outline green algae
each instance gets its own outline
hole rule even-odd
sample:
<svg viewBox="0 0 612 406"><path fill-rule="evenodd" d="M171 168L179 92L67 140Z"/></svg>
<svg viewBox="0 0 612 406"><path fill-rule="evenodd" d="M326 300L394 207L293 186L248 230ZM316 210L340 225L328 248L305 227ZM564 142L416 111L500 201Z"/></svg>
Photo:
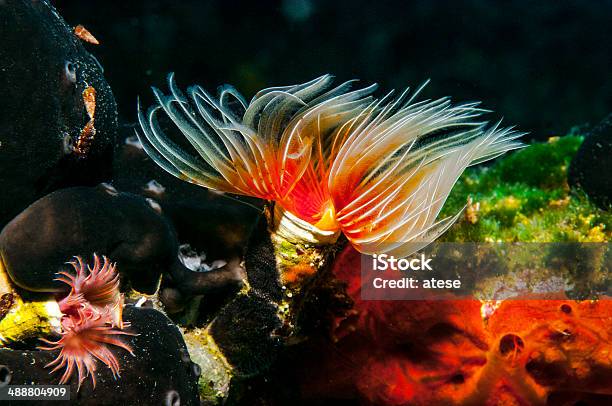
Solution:
<svg viewBox="0 0 612 406"><path fill-rule="evenodd" d="M449 216L466 206L466 196L470 196L471 201L462 220L453 226L440 241L476 241L506 242L513 241L536 242L599 242L610 241L612 236L612 213L598 208L581 192L571 190L567 183L567 171L572 158L584 139L574 134L561 137L554 137L543 143L533 143L498 160L491 166L468 169L456 184L443 209L442 216Z"/></svg>
<svg viewBox="0 0 612 406"><path fill-rule="evenodd" d="M191 359L201 367L201 374L198 380L198 390L201 398L204 403L214 405L219 404L223 404L227 398L233 376L231 367L227 361L221 350L217 345L207 329L194 328L182 332L186 344L188 348Z"/></svg>

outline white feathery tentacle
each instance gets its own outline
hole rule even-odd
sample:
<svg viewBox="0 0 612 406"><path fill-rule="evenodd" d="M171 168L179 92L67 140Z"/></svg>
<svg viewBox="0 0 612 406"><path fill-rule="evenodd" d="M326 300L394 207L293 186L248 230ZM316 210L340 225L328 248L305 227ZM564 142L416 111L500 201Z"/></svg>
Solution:
<svg viewBox="0 0 612 406"><path fill-rule="evenodd" d="M520 148L521 144L515 140L522 135L508 128L500 130L499 123L487 130L484 123L473 120L486 111L479 108L477 102L452 107L448 98L411 104L413 97L404 105L397 102L407 96L404 92L397 100L372 105L368 111L353 120L360 122L348 124L355 128L345 137L332 166L328 180L330 193L333 199L339 226L352 244L360 251L366 253L392 252L404 256L412 254L417 241L427 244L451 226L459 215L437 221L438 215L452 188L461 174L468 166L488 160L513 149Z"/></svg>
<svg viewBox="0 0 612 406"><path fill-rule="evenodd" d="M353 80L331 88L332 76L324 75L302 84L267 88L257 93L249 103L231 86L220 87L218 98L214 98L199 86L192 86L185 95L177 88L172 74L168 76L170 96L153 89L158 104L144 113L138 107L138 117L141 129L138 134L145 150L162 168L177 177L208 188L275 201L280 213L286 213L287 221L299 222L302 230L309 223L327 242L341 230L358 250L365 253L387 252L405 256L435 239L456 221L461 213L442 219L438 217L443 205L460 175L468 166L480 163L522 146L518 139L522 134L511 128L501 128L499 122L490 127L478 117L489 111L479 107L479 103L452 104L448 97L432 100L414 101L427 82L411 93L407 89L397 96L390 92L378 99L371 96L377 85L352 90ZM197 156L186 152L166 134L157 117L161 109L195 151Z"/></svg>

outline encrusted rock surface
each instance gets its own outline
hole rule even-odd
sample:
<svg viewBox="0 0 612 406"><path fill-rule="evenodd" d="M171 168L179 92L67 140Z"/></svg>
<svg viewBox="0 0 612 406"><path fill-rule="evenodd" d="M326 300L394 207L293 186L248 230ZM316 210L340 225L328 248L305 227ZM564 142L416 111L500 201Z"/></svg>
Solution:
<svg viewBox="0 0 612 406"><path fill-rule="evenodd" d="M99 363L96 372L97 384L95 390L88 376L77 393L78 380L75 373L69 383L71 394L71 404L82 405L121 405L125 404L142 405L199 405L197 382L200 371L190 358L182 336L177 327L161 313L156 310L129 306L124 310L124 320L131 323L129 330L139 334L135 336L127 336L123 339L133 348L134 355L115 347L111 350L119 360L121 377L115 380L109 368ZM58 355L49 351L20 350L0 349L0 364L6 368L6 379L10 385L43 385L57 384L62 373L49 374L50 369L43 367ZM39 400L30 404L40 404ZM17 402L21 405L28 402Z"/></svg>
<svg viewBox="0 0 612 406"><path fill-rule="evenodd" d="M0 184L3 196L0 212L0 228L36 199L54 190L71 185L93 185L110 178L112 153L117 129L116 105L110 88L104 79L101 65L86 49L67 24L47 1L8 0L0 2L0 88L3 92L0 102ZM84 95L86 88L95 89L95 115L90 119ZM83 132L90 120L95 131Z"/></svg>

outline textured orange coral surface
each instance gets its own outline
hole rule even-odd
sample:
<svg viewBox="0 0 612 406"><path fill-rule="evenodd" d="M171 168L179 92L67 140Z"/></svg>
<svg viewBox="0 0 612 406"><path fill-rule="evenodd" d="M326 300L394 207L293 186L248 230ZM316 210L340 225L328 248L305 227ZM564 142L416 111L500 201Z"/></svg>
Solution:
<svg viewBox="0 0 612 406"><path fill-rule="evenodd" d="M390 405L431 405L444 404L489 405L590 404L612 404L612 301L534 300L512 300L501 302L497 308L483 317L482 307L488 305L475 300L413 301L362 301L359 297L359 255L349 248L339 256L335 269L337 277L347 282L349 293L355 302L352 316L338 319L333 334L337 341L332 355L328 357L324 376L341 376L342 384L368 403ZM333 390L327 381L325 390Z"/></svg>

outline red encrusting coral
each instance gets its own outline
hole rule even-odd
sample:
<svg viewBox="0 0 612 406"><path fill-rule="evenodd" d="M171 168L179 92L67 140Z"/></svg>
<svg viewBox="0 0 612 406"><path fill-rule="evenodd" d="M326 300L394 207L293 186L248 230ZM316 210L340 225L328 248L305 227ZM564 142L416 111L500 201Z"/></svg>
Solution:
<svg viewBox="0 0 612 406"><path fill-rule="evenodd" d="M339 318L332 333L337 341L331 352L325 352L312 361L319 371L315 377L307 378L305 391L336 397L352 392L367 404L386 405L523 405L574 404L579 401L601 403L612 398L612 300L591 301L520 299L502 301L487 318L482 315L483 302L473 300L361 301L359 290L360 255L350 247L338 257L334 267L336 276L347 283L347 292L355 303L349 317ZM342 386L335 387L329 383L339 381Z"/></svg>
<svg viewBox="0 0 612 406"><path fill-rule="evenodd" d="M122 321L123 296L119 290L119 277L115 267L107 257L103 257L103 265L98 257L95 253L93 267L84 264L83 260L78 256L70 263L77 273L61 272L57 279L69 285L71 289L68 295L58 303L63 315L61 322L61 338L56 341L40 339L49 346L38 347L44 350L60 350L58 357L45 367L54 366L51 373L66 367L59 384L66 384L76 368L79 388L85 378L90 374L94 388L96 384L96 359L108 366L115 378L119 377L120 365L109 346L115 346L132 353L132 348L118 337L119 335L136 335L123 329L130 326Z"/></svg>

